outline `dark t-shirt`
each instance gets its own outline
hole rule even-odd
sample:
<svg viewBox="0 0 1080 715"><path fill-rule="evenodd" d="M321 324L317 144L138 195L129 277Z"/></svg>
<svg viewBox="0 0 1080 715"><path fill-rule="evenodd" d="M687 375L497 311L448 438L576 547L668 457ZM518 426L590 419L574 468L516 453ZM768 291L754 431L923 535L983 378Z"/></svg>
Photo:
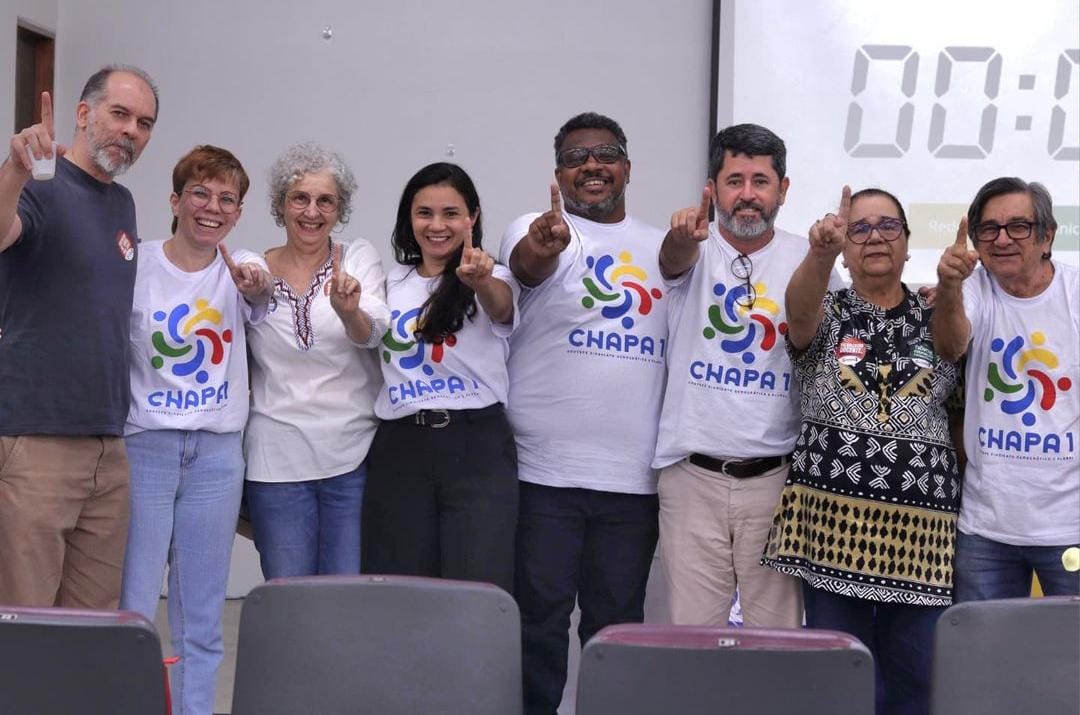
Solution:
<svg viewBox="0 0 1080 715"><path fill-rule="evenodd" d="M28 182L19 199L18 213L23 225L19 240L0 255L0 434L122 435L129 405L129 325L136 268L137 239L135 209L129 190L115 183L101 183L67 160L59 160L54 180Z"/></svg>

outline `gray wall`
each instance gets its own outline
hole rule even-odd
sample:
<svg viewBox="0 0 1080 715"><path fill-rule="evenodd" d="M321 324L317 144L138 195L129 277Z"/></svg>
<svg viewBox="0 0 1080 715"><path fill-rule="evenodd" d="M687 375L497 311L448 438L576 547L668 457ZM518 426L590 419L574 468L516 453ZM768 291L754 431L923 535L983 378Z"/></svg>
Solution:
<svg viewBox="0 0 1080 715"><path fill-rule="evenodd" d="M562 122L579 111L594 110L614 116L627 131L633 167L628 199L631 212L654 224L666 225L673 210L697 202L707 163L712 0L660 3L653 0L473 0L442 3L419 0L315 0L305 3L190 0L180 3L131 0L0 0L0 93L12 97L16 13L57 34L55 95L58 140L70 142L75 99L88 75L103 64L119 61L141 65L156 78L162 94L161 116L147 151L122 182L135 193L142 239L167 238L171 167L196 143L213 143L231 149L244 163L253 181L243 216L228 243L259 250L283 242L284 232L273 224L267 209L265 173L277 153L296 141L316 140L342 152L359 181L354 216L343 237L366 237L390 260L389 235L401 189L409 176L423 164L450 158L471 172L481 194L488 250L494 253L505 225L519 213L545 208L553 169L552 137ZM261 580L251 543L238 538L229 593L240 596ZM12 108L0 102L0 134L12 125Z"/></svg>
<svg viewBox="0 0 1080 715"><path fill-rule="evenodd" d="M260 249L283 242L284 236L268 216L264 174L277 153L290 143L312 138L342 152L360 181L355 213L344 237L365 236L389 258L389 234L401 188L414 171L428 162L448 159L447 151L473 175L481 195L490 252L511 218L546 205L553 166L552 138L560 123L578 111L597 110L618 119L628 134L633 171L628 197L631 211L652 223L666 224L673 210L696 201L707 162L711 0L660 3L652 0L589 0L428 2L423 0L316 0L306 3L192 0L171 4L142 0L59 0L58 127L63 138L71 137L73 101L88 73L106 62L120 60L141 65L158 80L162 96L161 118L143 158L122 181L133 189L138 205L142 239L167 237L169 174L178 157L197 143L212 142L235 151L253 178L252 190L231 244ZM322 38L325 26L333 28L331 40Z"/></svg>

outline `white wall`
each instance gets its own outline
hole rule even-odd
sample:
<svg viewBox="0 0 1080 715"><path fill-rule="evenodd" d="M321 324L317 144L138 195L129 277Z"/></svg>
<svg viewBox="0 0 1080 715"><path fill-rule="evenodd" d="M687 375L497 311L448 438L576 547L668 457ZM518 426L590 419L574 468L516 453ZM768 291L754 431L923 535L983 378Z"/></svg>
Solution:
<svg viewBox="0 0 1080 715"><path fill-rule="evenodd" d="M17 39L17 27L20 20L36 31L55 36L57 26L58 8L58 0L0 0L0 136L7 138L11 135L14 125L15 68ZM9 150L5 141L2 155L6 156Z"/></svg>
<svg viewBox="0 0 1080 715"><path fill-rule="evenodd" d="M360 182L353 219L343 236L368 238L390 260L389 236L401 190L408 177L425 163L447 159L447 145L476 181L483 203L487 250L494 252L506 224L519 213L545 208L554 164L552 140L560 124L579 111L593 110L612 115L626 130L633 167L628 197L630 211L655 224L666 225L673 210L697 202L705 172L709 131L711 0L662 3L651 0L477 0L438 3L421 0L312 0L306 3L192 0L170 4L141 0L58 0L56 106L58 139L71 141L75 100L88 75L102 65L116 61L140 65L154 76L161 90L161 114L151 142L135 168L120 180L135 194L142 239L167 237L171 167L196 143L215 143L236 152L253 180L243 216L229 243L259 250L283 242L285 233L274 225L267 210L265 173L276 155L292 142L314 139L343 153ZM229 593L239 596L261 580L251 543L238 538ZM38 7L42 0L17 0L18 5ZM13 67L14 32L8 62ZM333 39L322 38L329 24Z"/></svg>
<svg viewBox="0 0 1080 715"><path fill-rule="evenodd" d="M253 188L231 243L256 249L276 245L285 237L268 216L264 177L273 158L290 143L312 138L344 153L360 184L353 221L343 235L367 237L389 258L389 234L401 189L411 173L428 162L447 159L448 144L479 186L490 250L494 250L507 222L519 213L545 207L553 168L552 137L562 122L579 111L596 110L617 118L628 134L633 173L628 196L630 211L653 223L666 224L672 211L696 200L707 161L711 1L591 0L428 2L421 0L313 0L307 3L271 3L259 1L160 3L137 0L61 0L57 98L61 135L70 137L73 100L90 71L112 60L140 64L158 80L162 97L161 118L143 158L123 181L135 192L142 238L164 238L168 225L169 175L178 157L197 143L212 142L235 151L253 178ZM326 41L321 32L329 24L334 36Z"/></svg>

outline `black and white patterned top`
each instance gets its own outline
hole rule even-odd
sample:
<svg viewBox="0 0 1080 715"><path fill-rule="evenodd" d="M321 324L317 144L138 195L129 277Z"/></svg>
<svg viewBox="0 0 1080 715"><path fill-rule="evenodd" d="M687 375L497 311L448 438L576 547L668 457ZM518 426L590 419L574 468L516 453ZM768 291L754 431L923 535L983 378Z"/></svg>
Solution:
<svg viewBox="0 0 1080 715"><path fill-rule="evenodd" d="M788 346L801 389L800 406L802 422L785 488L778 506L762 562L784 573L802 577L813 587L848 596L880 601L920 605L949 605L952 600L952 573L956 516L959 510L960 480L944 405L956 386L957 365L940 359L933 351L929 309L924 298L905 289L905 301L888 311L862 300L852 288L827 294L823 302L823 319L810 346L801 353Z"/></svg>

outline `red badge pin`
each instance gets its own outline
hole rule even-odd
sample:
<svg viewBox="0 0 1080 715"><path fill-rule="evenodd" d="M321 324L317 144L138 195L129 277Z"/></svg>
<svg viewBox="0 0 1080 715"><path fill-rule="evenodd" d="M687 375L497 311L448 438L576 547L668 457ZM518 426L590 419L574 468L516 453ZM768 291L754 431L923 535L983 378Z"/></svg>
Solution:
<svg viewBox="0 0 1080 715"><path fill-rule="evenodd" d="M122 258L126 261L132 261L135 257L135 243L124 230L120 230L117 235L116 242L117 248Z"/></svg>
<svg viewBox="0 0 1080 715"><path fill-rule="evenodd" d="M867 347L866 343L857 337L850 336L842 339L836 349L836 356L839 362L846 365L851 366L863 360L867 352Z"/></svg>

